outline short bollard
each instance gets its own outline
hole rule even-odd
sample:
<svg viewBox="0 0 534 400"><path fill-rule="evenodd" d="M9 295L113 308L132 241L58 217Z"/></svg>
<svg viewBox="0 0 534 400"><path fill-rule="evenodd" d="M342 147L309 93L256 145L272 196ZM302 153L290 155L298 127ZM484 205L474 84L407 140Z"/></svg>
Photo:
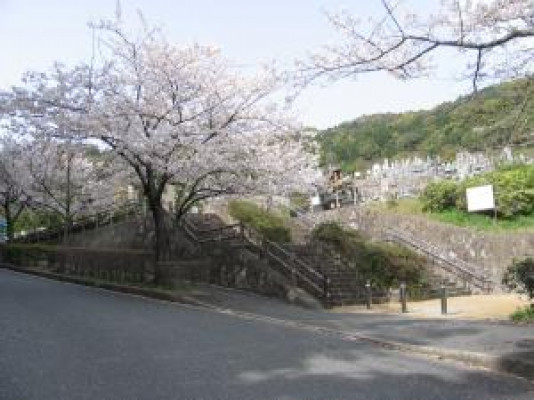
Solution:
<svg viewBox="0 0 534 400"><path fill-rule="evenodd" d="M441 314L445 315L446 313L447 315L447 298L448 296L447 289L443 284L441 287Z"/></svg>
<svg viewBox="0 0 534 400"><path fill-rule="evenodd" d="M371 285L370 281L367 281L365 285L366 289L366 305L367 309L371 309L372 301L372 296Z"/></svg>
<svg viewBox="0 0 534 400"><path fill-rule="evenodd" d="M408 312L407 307L406 300L407 302L406 295L406 283L404 282L403 281L400 285L400 296L402 313L406 313Z"/></svg>

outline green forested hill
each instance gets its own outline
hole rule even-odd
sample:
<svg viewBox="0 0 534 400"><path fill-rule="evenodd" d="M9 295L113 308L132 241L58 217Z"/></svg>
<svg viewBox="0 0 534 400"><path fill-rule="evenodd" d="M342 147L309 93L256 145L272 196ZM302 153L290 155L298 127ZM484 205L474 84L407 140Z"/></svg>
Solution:
<svg viewBox="0 0 534 400"><path fill-rule="evenodd" d="M350 171L360 169L373 160L384 158L396 158L415 154L426 155L439 155L447 159L453 157L456 151L463 150L476 151L502 147L508 144L515 145L534 141L534 81L519 80L485 88L473 96L460 98L453 102L444 103L429 111L408 112L399 114L378 114L361 117L357 119L320 132L317 137L321 145L321 156L323 163L331 163L340 164L344 170Z"/></svg>

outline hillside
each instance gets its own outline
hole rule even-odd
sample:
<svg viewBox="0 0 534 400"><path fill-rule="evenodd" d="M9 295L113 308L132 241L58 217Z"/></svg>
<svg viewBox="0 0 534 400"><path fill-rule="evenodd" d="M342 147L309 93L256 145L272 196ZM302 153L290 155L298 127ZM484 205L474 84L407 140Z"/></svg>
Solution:
<svg viewBox="0 0 534 400"><path fill-rule="evenodd" d="M372 161L383 158L397 158L416 154L423 155L439 155L446 159L452 158L457 150L479 151L494 148L501 148L506 145L525 145L534 141L534 82L523 79L488 87L478 92L476 96L462 97L453 102L444 103L428 111L409 112L397 114L378 114L361 117L357 119L320 132L317 137L321 147L321 157L323 164L331 163L340 164L345 171L361 170Z"/></svg>

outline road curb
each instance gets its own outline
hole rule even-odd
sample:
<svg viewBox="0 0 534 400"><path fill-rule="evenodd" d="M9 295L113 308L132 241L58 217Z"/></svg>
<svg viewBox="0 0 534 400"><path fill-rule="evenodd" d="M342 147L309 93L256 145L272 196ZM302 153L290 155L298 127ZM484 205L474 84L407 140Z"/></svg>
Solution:
<svg viewBox="0 0 534 400"><path fill-rule="evenodd" d="M194 297L157 291L150 288L122 285L105 282L97 282L79 277L68 276L49 272L23 268L10 264L0 263L0 267L18 272L70 283L135 295L166 301L201 307L220 313L248 320L262 321L272 324L306 331L327 336L334 336L345 340L369 343L381 348L417 355L436 357L438 359L459 362L472 367L479 367L496 372L508 374L534 381L534 362L512 357L504 358L483 353L457 350L428 346L417 345L371 337L354 331L344 331L301 322L283 319L221 307L195 299Z"/></svg>

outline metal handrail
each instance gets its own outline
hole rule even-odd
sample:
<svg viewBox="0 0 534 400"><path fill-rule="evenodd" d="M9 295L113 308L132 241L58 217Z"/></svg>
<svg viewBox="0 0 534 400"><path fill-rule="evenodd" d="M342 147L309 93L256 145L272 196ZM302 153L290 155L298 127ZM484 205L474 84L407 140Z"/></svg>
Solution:
<svg viewBox="0 0 534 400"><path fill-rule="evenodd" d="M290 268L289 264L293 262L299 266L304 270L312 275L317 279L322 281L326 279L325 275L314 269L291 252L286 249L279 244L263 237L254 231L249 228L245 228L245 232L253 232L262 239L263 244L275 249L280 253L286 257L290 259L290 263L285 262L285 263L289 270ZM307 279L308 278L297 269L298 273Z"/></svg>
<svg viewBox="0 0 534 400"><path fill-rule="evenodd" d="M409 242L422 250L425 250L432 255L438 258L451 263L453 262L452 260L439 254L438 255L439 248L423 240L414 238L413 236L407 235L391 229L390 234L402 240ZM456 266L463 272L467 274L471 275L475 277L483 278L484 277L473 271L473 267L464 261L458 258L453 259ZM462 266L456 265L461 264Z"/></svg>
<svg viewBox="0 0 534 400"><path fill-rule="evenodd" d="M223 241L235 239L241 237L237 231L236 233L236 228L240 228L241 224L226 225L221 227L216 228L204 229L199 229L185 217L182 225L185 229L188 234L196 241L200 243L206 242L217 241ZM207 233L219 233L219 235L202 238L200 236ZM233 235L222 235L226 231L231 231Z"/></svg>
<svg viewBox="0 0 534 400"><path fill-rule="evenodd" d="M242 225L238 223L238 224L225 225L221 227L216 228L204 229L197 229L197 233L202 234L227 230L232 230L241 226Z"/></svg>
<svg viewBox="0 0 534 400"><path fill-rule="evenodd" d="M118 207L108 208L90 215L83 215L76 218L71 222L71 229L81 227L82 229L93 223L97 225L107 225L108 223L112 223L114 217L128 215L138 209L140 203L134 202L127 202ZM23 236L16 238L15 241L29 242L34 240L38 241L52 238L56 236L60 236L64 231L64 225L60 226L50 227L40 230L35 229Z"/></svg>
<svg viewBox="0 0 534 400"><path fill-rule="evenodd" d="M254 246L258 250L268 256L286 271L286 274L290 275L304 282L321 297L328 299L329 295L329 278L311 267L292 253L278 244L265 238L264 236L240 223L209 229L198 229L194 225L188 218L184 218L183 226L188 234L198 243L229 240L240 238L250 246ZM219 233L219 235L212 236L205 238L199 237L204 233ZM223 233L229 231L233 231L234 235L223 235ZM235 232L238 228L239 232Z"/></svg>
<svg viewBox="0 0 534 400"><path fill-rule="evenodd" d="M324 275L316 271L305 263L292 253L290 253L282 247L276 243L264 238L263 243L261 247L270 258L275 261L285 269L289 275L291 275L304 281L316 291L319 296L328 296L325 289L328 285L328 278ZM313 278L306 274L310 274L315 278Z"/></svg>
<svg viewBox="0 0 534 400"><path fill-rule="evenodd" d="M323 294L324 286L318 284L297 269L293 269L290 265L277 255L267 250L267 254L281 265L286 268L289 273L292 274L305 281L316 291L321 295Z"/></svg>
<svg viewBox="0 0 534 400"><path fill-rule="evenodd" d="M402 232L395 230L387 230L386 234L389 238L396 239L408 244L415 248L424 252L432 257L441 261L453 267L457 271L450 271L459 274L466 275L473 280L473 284L483 289L491 289L492 282L487 279L487 277L474 271L474 267L463 260L456 258L452 259L441 255L438 247L420 239L415 238Z"/></svg>
<svg viewBox="0 0 534 400"><path fill-rule="evenodd" d="M187 234L188 234L196 241L198 241L199 240L197 235L195 234L194 229L194 228L187 219L184 218L183 225L182 225L184 228Z"/></svg>
<svg viewBox="0 0 534 400"><path fill-rule="evenodd" d="M306 270L319 279L323 279L326 277L321 272L317 271L310 266L299 258L293 253L288 251L288 250L276 243L265 239L266 242L271 246L276 248L280 252L289 258L291 258L295 263L299 265Z"/></svg>

